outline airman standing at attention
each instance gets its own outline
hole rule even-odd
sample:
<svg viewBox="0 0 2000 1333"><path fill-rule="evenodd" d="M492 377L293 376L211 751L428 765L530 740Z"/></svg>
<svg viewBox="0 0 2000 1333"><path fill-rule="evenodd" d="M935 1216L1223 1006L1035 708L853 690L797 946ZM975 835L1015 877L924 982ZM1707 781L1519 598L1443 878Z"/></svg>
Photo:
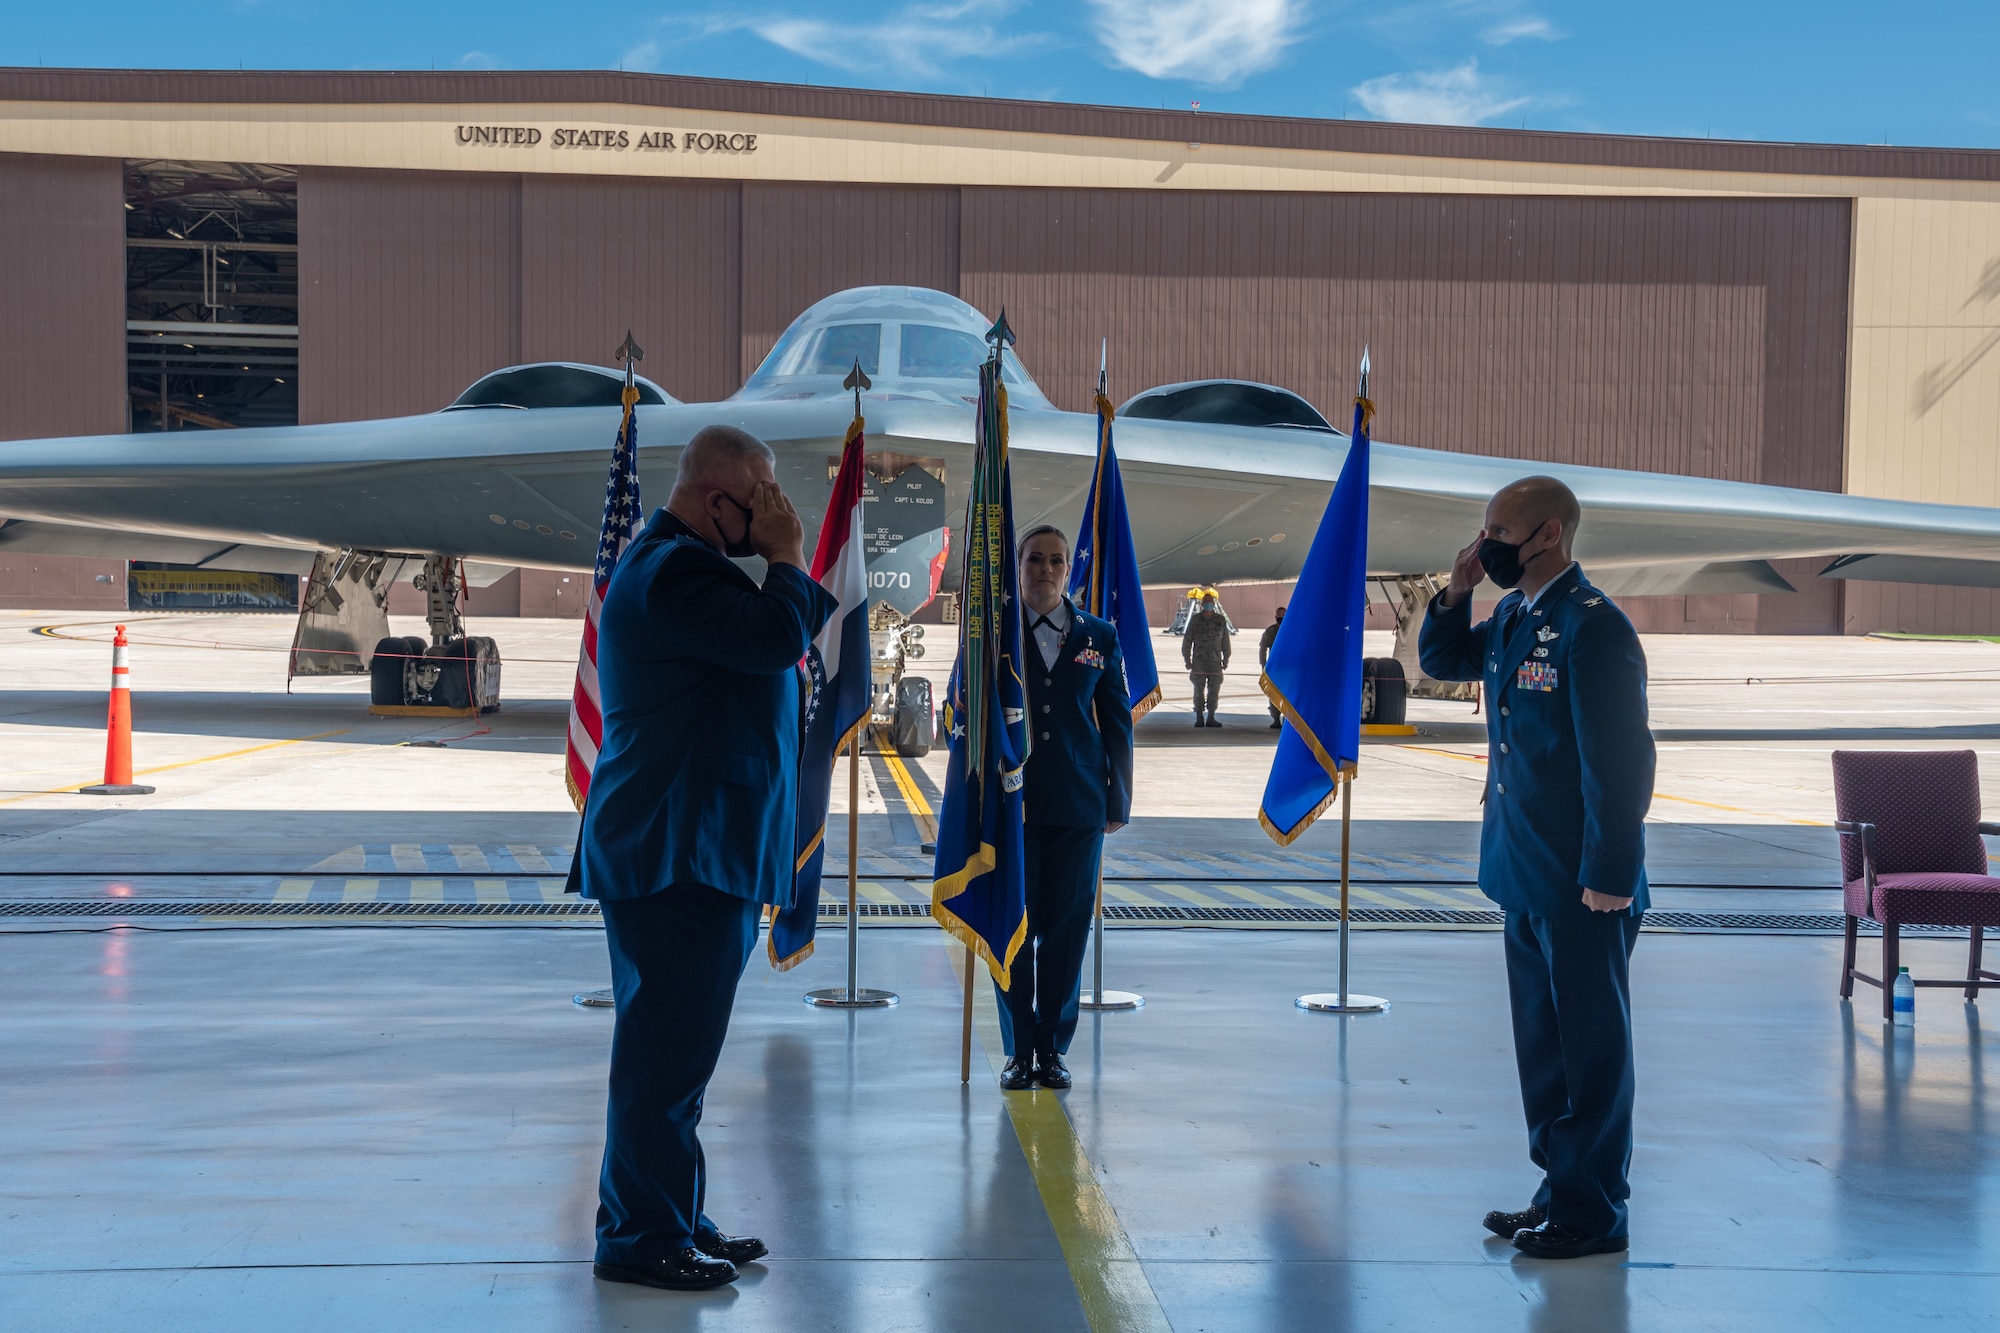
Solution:
<svg viewBox="0 0 2000 1333"><path fill-rule="evenodd" d="M1273 623L1262 632L1259 647L1259 661L1260 671L1267 663L1283 620L1286 608L1280 605L1276 610ZM1271 718L1270 729L1281 729L1281 715L1279 709L1272 704L1269 708Z"/></svg>
<svg viewBox="0 0 2000 1333"><path fill-rule="evenodd" d="M1195 727L1221 727L1216 712L1222 678L1231 656L1228 623L1220 612L1217 595L1211 590L1203 595L1200 608L1190 619L1183 636L1183 658L1193 684Z"/></svg>

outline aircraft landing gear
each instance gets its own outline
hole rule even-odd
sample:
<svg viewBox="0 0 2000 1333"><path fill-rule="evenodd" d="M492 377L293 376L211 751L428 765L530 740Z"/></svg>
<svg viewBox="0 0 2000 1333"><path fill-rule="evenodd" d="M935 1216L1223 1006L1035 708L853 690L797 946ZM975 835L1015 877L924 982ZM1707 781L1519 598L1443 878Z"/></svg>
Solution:
<svg viewBox="0 0 2000 1333"><path fill-rule="evenodd" d="M377 642L370 664L371 712L401 714L414 709L443 711L455 714L491 713L500 705L501 658L492 638L466 635L459 607L464 585L459 561L448 557L430 556L412 584L426 595L430 636L428 645L421 637L385 637Z"/></svg>

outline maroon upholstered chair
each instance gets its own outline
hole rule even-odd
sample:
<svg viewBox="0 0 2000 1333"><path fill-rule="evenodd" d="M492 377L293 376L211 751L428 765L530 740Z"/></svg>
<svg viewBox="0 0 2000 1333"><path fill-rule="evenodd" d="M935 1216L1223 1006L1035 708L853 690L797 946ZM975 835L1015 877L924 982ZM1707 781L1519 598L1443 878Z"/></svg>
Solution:
<svg viewBox="0 0 2000 1333"><path fill-rule="evenodd" d="M1970 953L1965 979L1913 979L1918 987L1963 988L1966 1000L1976 1000L1979 988L2000 987L2000 974L1981 970L1984 927L2000 924L2000 878L1990 877L1982 834L2000 834L2000 823L1982 823L1977 759L1973 751L1929 752L1835 751L1832 760L1845 893L1845 943L1840 995L1849 997L1856 978L1882 989L1884 1018L1892 1016L1892 986L1899 967L1899 928L1904 925L1956 925L1970 928ZM1855 969L1858 918L1880 922L1883 934L1882 976L1878 979Z"/></svg>

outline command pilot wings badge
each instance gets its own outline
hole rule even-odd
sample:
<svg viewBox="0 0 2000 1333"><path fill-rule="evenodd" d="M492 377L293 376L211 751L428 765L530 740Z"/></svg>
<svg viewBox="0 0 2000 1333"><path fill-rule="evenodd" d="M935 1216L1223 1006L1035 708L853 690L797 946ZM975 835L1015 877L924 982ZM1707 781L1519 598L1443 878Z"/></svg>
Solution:
<svg viewBox="0 0 2000 1333"><path fill-rule="evenodd" d="M1536 636L1539 641L1545 644L1560 637L1560 633L1547 625L1537 629Z"/></svg>

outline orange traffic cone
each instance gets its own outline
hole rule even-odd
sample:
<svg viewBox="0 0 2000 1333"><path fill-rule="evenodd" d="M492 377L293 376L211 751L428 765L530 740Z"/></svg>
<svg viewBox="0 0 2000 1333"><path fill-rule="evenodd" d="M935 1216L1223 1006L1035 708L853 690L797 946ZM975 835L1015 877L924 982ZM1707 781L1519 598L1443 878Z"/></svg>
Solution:
<svg viewBox="0 0 2000 1333"><path fill-rule="evenodd" d="M117 625L114 641L112 684L109 707L105 774L103 784L80 788L81 794L120 795L152 794L157 790L153 786L133 784L132 780L131 721L129 650L125 625Z"/></svg>

